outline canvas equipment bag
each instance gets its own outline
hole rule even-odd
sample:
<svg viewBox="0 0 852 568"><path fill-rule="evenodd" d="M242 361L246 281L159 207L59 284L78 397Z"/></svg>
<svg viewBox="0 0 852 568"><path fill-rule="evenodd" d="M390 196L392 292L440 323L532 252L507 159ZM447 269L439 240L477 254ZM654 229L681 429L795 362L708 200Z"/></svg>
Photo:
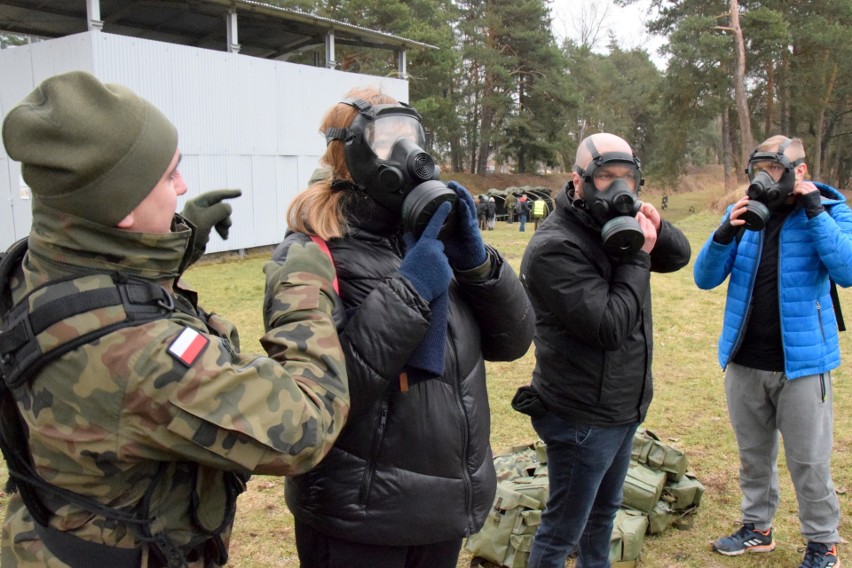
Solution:
<svg viewBox="0 0 852 568"><path fill-rule="evenodd" d="M632 459L652 469L667 472L671 479L681 479L688 469L688 460L683 452L661 442L659 437L652 431L645 429L638 429L634 436L632 451Z"/></svg>
<svg viewBox="0 0 852 568"><path fill-rule="evenodd" d="M638 511L623 508L618 510L614 522L613 531L610 542L610 559L612 568L627 568L636 566L641 553L645 535L648 529L649 523L647 516Z"/></svg>
<svg viewBox="0 0 852 568"><path fill-rule="evenodd" d="M466 546L475 556L508 568L526 568L533 537L539 525L547 496L548 485L546 477L519 478L498 482L494 504L479 532L469 537Z"/></svg>
<svg viewBox="0 0 852 568"><path fill-rule="evenodd" d="M632 568L637 566L645 534L659 534L670 528L689 528L693 514L699 505L703 488L692 473L683 473L688 466L684 453L663 443L652 433L639 430L633 440L633 457L624 486L624 502L615 520L610 547L610 560L613 568ZM465 546L473 555L472 566L477 564L510 568L526 566L535 533L539 525L549 490L546 447L539 439L535 443L517 446L493 458L499 482L494 504L481 530L468 538ZM513 402L513 407L529 410L526 400L520 389Z"/></svg>
<svg viewBox="0 0 852 568"><path fill-rule="evenodd" d="M672 482L665 487L665 491L666 495L670 496L670 505L673 510L681 512L689 511L698 507L704 492L704 487L696 477L689 473L679 480Z"/></svg>
<svg viewBox="0 0 852 568"><path fill-rule="evenodd" d="M648 516L649 521L648 534L660 534L664 532L673 525L675 517L675 513L667 500L662 499L655 504Z"/></svg>
<svg viewBox="0 0 852 568"><path fill-rule="evenodd" d="M661 497L666 483L666 473L662 471L656 471L636 462L631 462L625 479L624 486L623 506L635 509L645 514L649 514Z"/></svg>

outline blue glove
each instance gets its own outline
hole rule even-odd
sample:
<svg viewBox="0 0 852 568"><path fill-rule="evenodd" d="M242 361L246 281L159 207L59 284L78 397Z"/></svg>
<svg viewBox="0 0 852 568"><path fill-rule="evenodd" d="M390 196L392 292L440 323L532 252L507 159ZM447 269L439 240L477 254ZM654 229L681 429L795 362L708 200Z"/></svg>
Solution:
<svg viewBox="0 0 852 568"><path fill-rule="evenodd" d="M446 255L454 268L461 270L467 270L478 267L485 262L487 257L485 248L478 225L476 209L473 199L469 192L462 186L451 180L447 186L457 194L458 220L457 230L445 238L445 245Z"/></svg>
<svg viewBox="0 0 852 568"><path fill-rule="evenodd" d="M440 205L422 233L420 239L416 241L410 232L403 235L406 245L406 252L399 270L402 275L411 282L415 289L425 301L430 302L441 294L447 291L452 277L452 272L447 257L444 253L444 245L437 237L452 207L451 203L447 202Z"/></svg>

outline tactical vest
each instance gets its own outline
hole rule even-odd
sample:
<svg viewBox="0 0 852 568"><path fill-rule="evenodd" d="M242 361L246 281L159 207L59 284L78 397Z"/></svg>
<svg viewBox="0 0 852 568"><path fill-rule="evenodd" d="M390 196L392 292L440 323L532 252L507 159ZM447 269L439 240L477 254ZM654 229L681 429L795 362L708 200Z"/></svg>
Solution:
<svg viewBox="0 0 852 568"><path fill-rule="evenodd" d="M235 473L222 472L224 507L199 498L197 486L194 492L193 516L206 541L191 551L180 550L164 531L153 533L152 524L157 512L149 509L150 499L169 468L169 463L163 462L138 505L130 509L111 508L93 499L52 484L38 474L29 452L26 426L19 413L13 392L34 379L42 368L64 354L121 328L140 325L169 317L176 308L172 294L157 283L115 272L89 272L51 281L31 291L17 303L13 303L9 282L12 273L22 262L27 250L27 239L21 239L0 257L0 408L0 446L9 471L6 493L19 491L23 502L35 521L36 532L50 552L65 563L76 568L141 566L142 548L130 549L91 542L49 526L49 520L54 515L37 493L43 492L94 514L125 525L133 532L138 542L150 546L149 567L179 568L187 566L187 553L225 564L228 556L221 534L233 523L237 496L244 490L246 479ZM70 336L51 333L58 326L75 330L76 335ZM79 317L97 309L99 318ZM211 514L205 502L220 513Z"/></svg>

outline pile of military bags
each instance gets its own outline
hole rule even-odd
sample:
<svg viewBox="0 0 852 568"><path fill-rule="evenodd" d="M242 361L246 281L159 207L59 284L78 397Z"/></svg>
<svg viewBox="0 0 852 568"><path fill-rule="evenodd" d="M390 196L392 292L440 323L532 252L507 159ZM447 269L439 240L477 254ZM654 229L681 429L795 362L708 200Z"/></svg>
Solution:
<svg viewBox="0 0 852 568"><path fill-rule="evenodd" d="M705 488L688 469L688 461L683 452L665 444L651 430L639 429L634 437L631 462L625 482L623 504L616 517L610 544L610 558L613 568L628 568L636 566L646 534L660 534L671 527L688 528ZM513 568L526 568L533 537L539 525L549 490L546 461L546 448L540 440L533 444L516 447L494 459L499 481L493 506L481 530L467 539L466 547L473 555L472 565L486 565Z"/></svg>

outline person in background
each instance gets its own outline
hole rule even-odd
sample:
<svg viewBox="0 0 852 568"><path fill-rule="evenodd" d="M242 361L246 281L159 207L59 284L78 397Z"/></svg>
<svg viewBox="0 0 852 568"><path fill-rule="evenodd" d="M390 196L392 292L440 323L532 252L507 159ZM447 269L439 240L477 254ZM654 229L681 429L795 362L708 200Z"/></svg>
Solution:
<svg viewBox="0 0 852 568"><path fill-rule="evenodd" d="M726 309L718 351L719 363L725 371L725 390L730 418L739 449L742 526L732 534L713 542L713 550L728 557L746 552L769 552L775 548L772 524L779 501L778 457L780 435L783 439L787 465L796 494L801 531L808 544L800 568L840 567L836 545L842 541L838 531L840 510L830 471L833 437L832 372L841 362L831 280L842 286L852 285L852 214L841 192L825 184L808 181L804 147L799 139L776 135L760 143L750 157L747 170L750 181L748 193L728 208L720 225L702 247L694 266L694 278L699 289L712 289L728 280Z"/></svg>
<svg viewBox="0 0 852 568"><path fill-rule="evenodd" d="M485 196L481 195L477 197L476 204L476 209L478 221L478 226L480 231L487 230L488 208L488 204L486 200Z"/></svg>
<svg viewBox="0 0 852 568"><path fill-rule="evenodd" d="M321 161L331 169L331 176L314 183L294 199L287 212L289 230L272 258L285 261L292 247L312 239L325 243L335 264L342 303L337 318L352 390L352 409L348 425L325 460L309 473L288 478L285 493L287 505L294 515L297 548L302 568L455 568L464 537L480 529L494 500L496 481L489 439L490 422L484 360L507 361L524 356L530 345L534 326L532 309L512 268L496 250L484 244L478 227L476 207L469 191L451 181L446 186L423 168L414 173L404 166L409 158L429 164L422 127L416 110L369 86L353 90L329 109L319 126L328 143ZM421 234L403 213L416 198L445 200L424 223ZM379 171L396 171L399 184L390 187L380 182Z"/></svg>
<svg viewBox="0 0 852 568"><path fill-rule="evenodd" d="M516 201L515 197L512 193L508 193L505 198L504 203L507 216L507 224L512 224L514 220L515 211L515 205Z"/></svg>
<svg viewBox="0 0 852 568"><path fill-rule="evenodd" d="M653 336L650 281L652 272L672 272L684 267L690 259L690 245L681 231L660 217L653 205L636 200L642 179L639 161L626 141L612 134L598 133L583 140L577 150L574 171L566 189L557 196L555 208L531 238L522 259L521 278L536 313L535 351L536 359L531 386L520 387L513 400L513 408L531 416L534 429L546 445L550 493L529 556L529 568L563 568L568 555L576 551L578 567L607 568L614 517L622 501L622 489L630 461L633 436L638 425L644 420L653 395L652 370Z"/></svg>
<svg viewBox="0 0 852 568"><path fill-rule="evenodd" d="M517 200L515 207L515 213L517 216L519 223L519 232L525 232L525 226L528 216L530 210L530 206L528 198L526 194L522 194Z"/></svg>
<svg viewBox="0 0 852 568"><path fill-rule="evenodd" d="M348 412L349 396L342 349L332 319L332 265L315 245L295 247L285 264L269 263L264 269L273 300L265 314L269 332L260 340L270 357L241 354L235 326L198 306L196 293L184 287L179 278L188 264L202 255L212 228L227 238L232 208L221 200L238 196L238 191L210 192L186 203L183 216L175 214L178 197L188 191L179 169L181 157L176 129L158 109L122 85L105 84L88 73L76 71L48 78L6 115L1 132L8 156L21 162L22 176L33 192L30 238L13 245L0 264L0 417L0 442L15 490L9 497L2 535L2 567L174 566L215 567L226 565L237 497L250 474L289 475L306 472L323 458L341 430Z"/></svg>
<svg viewBox="0 0 852 568"><path fill-rule="evenodd" d="M534 201L532 205L532 215L534 222L534 230L537 230L540 224L544 219L548 215L549 211L547 204L544 198L541 198Z"/></svg>
<svg viewBox="0 0 852 568"><path fill-rule="evenodd" d="M496 218L496 203L495 198L492 196L488 198L487 207L487 230L493 230L495 226Z"/></svg>

